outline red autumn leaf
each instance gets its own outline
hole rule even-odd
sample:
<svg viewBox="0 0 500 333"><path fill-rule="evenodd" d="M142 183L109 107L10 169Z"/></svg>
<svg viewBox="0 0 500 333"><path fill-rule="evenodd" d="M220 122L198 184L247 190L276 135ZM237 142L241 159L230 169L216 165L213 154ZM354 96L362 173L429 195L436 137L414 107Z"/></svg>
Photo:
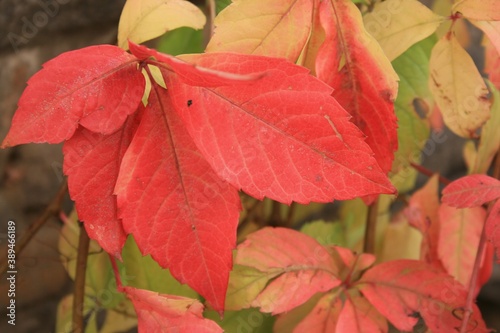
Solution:
<svg viewBox="0 0 500 333"><path fill-rule="evenodd" d="M404 331L411 331L417 322L420 315L430 330L435 333L445 333L454 331L460 325L467 296L467 292L464 287L450 276L421 261L409 260L398 260L380 264L368 270L357 283L358 287L371 304L397 328ZM468 323L467 332L489 332L482 319L478 308L474 305L474 311Z"/></svg>
<svg viewBox="0 0 500 333"><path fill-rule="evenodd" d="M13 118L11 128L7 136L2 143L2 148L30 142L42 143L40 142L58 143L71 137L79 124L94 132L109 134L119 129L129 114L135 112L143 94L145 82L142 74L137 69L137 59L119 48L108 45L87 47L83 49L64 53L44 64L44 68L33 76L28 82L28 86L19 100L19 106Z"/></svg>
<svg viewBox="0 0 500 333"><path fill-rule="evenodd" d="M75 202L79 217L83 222L90 237L98 242L104 250L114 256L119 257L126 238L121 222L116 215L116 198L113 194L116 180L120 167L120 163L140 121L140 114L131 116L120 130L112 134L107 135L91 132L81 126L70 139L66 141L63 148L64 157L64 172L68 177L68 185L70 196Z"/></svg>
<svg viewBox="0 0 500 333"><path fill-rule="evenodd" d="M175 76L169 76L167 80L175 109L182 118L198 148L219 176L238 188L259 199L266 197L285 203L295 201L300 203L319 202L328 202L334 199L345 199L377 193L392 193L394 189L381 171L364 140L361 132L348 120L348 116L341 106L329 96L331 89L309 75L306 70L283 60L262 57L231 54L207 54L185 58L198 65L240 74L265 71L266 75L256 83L244 90L239 86L228 86L213 88L198 87L185 84Z"/></svg>
<svg viewBox="0 0 500 333"><path fill-rule="evenodd" d="M470 207L479 206L493 200L500 198L500 181L494 178L484 175L477 174L463 177L449 184L443 191L443 196L442 201L454 207Z"/></svg>
<svg viewBox="0 0 500 333"><path fill-rule="evenodd" d="M138 317L138 328L139 332L160 332L183 333L199 332L202 333L220 333L224 331L214 322L203 317L203 305L197 300L179 296L160 294L148 290L138 289L131 287L123 287L124 292L133 303Z"/></svg>
<svg viewBox="0 0 500 333"><path fill-rule="evenodd" d="M485 231L488 238L493 244L496 250L497 260L500 260L500 200L497 200L490 210L487 218L485 226L486 230Z"/></svg>
<svg viewBox="0 0 500 333"><path fill-rule="evenodd" d="M187 283L206 298L216 310L222 310L224 306L224 298L232 262L232 251L236 243L236 230L240 208L239 197L236 189L217 177L196 148L179 118L172 109L170 98L161 87L154 85L140 125L122 161L115 189L118 203L118 217L122 219L125 232L133 234L142 253L151 255L161 266L169 268L173 276L183 283Z"/></svg>
<svg viewBox="0 0 500 333"><path fill-rule="evenodd" d="M442 203L439 209L439 240L437 244L438 255L446 271L453 276L468 289L481 234L486 217L486 211L481 207L464 208L458 209ZM478 284L474 289L478 292L482 285ZM485 261L493 261L491 257Z"/></svg>
<svg viewBox="0 0 500 333"><path fill-rule="evenodd" d="M234 263L254 268L259 272L255 274L255 279L263 278L269 280L275 278L270 283L250 292L256 296L251 306L260 307L262 311L275 314L285 312L305 302L313 295L318 292L329 290L336 286L341 282L337 277L339 273L337 265L326 249L311 237L290 229L269 227L260 230L248 236L247 240L238 246L238 251ZM248 285L235 288L253 288ZM230 287L228 293L232 293Z"/></svg>
<svg viewBox="0 0 500 333"><path fill-rule="evenodd" d="M374 38L369 35L364 28L361 14L354 4L349 0L319 2L319 12L321 23L325 31L325 40L317 55L316 64L316 76L334 88L333 95L339 102L353 117L353 121L363 132L367 137L367 142L373 150L383 172L389 172L398 146L396 117L394 111L394 100L397 94L397 82L398 78L389 61Z"/></svg>

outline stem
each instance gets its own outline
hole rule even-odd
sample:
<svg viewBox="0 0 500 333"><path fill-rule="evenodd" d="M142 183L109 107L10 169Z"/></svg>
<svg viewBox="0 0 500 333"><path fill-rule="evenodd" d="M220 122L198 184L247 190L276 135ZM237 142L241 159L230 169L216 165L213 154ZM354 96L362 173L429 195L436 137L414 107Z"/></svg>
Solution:
<svg viewBox="0 0 500 333"><path fill-rule="evenodd" d="M269 225L274 227L283 225L283 222L281 216L281 204L278 202L273 200L272 203L272 212L270 218Z"/></svg>
<svg viewBox="0 0 500 333"><path fill-rule="evenodd" d="M52 217L57 217L61 209L62 202L67 191L67 182L65 179L59 188L58 192L47 207L43 213L40 218L30 225L20 238L18 243L16 245L16 255L20 255L30 241L36 234L43 225ZM3 275L7 270L8 265L6 260L0 264L0 275Z"/></svg>
<svg viewBox="0 0 500 333"><path fill-rule="evenodd" d="M85 328L83 318L84 302L85 288L86 270L90 239L82 223L80 230L75 276L75 286L73 304L73 333L83 333Z"/></svg>
<svg viewBox="0 0 500 333"><path fill-rule="evenodd" d="M115 257L114 257L110 255L109 256L114 274L115 275L116 287L119 292L124 292L120 274L119 271L116 261Z"/></svg>
<svg viewBox="0 0 500 333"><path fill-rule="evenodd" d="M410 162L410 165L415 169L422 174L426 175L428 177L432 177L434 174L435 173L421 165L416 164L412 162ZM439 182L444 185L448 185L452 182L450 180L440 175L439 176Z"/></svg>
<svg viewBox="0 0 500 333"><path fill-rule="evenodd" d="M295 214L296 206L297 205L296 202L292 202L290 205L287 216L286 220L287 226L291 226L292 224L293 219Z"/></svg>
<svg viewBox="0 0 500 333"><path fill-rule="evenodd" d="M378 213L378 206L379 198L377 198L368 208L366 224L365 237L364 239L363 250L364 253L368 253L375 254L375 249L376 228Z"/></svg>
<svg viewBox="0 0 500 333"><path fill-rule="evenodd" d="M464 316L460 330L460 333L466 333L469 320L473 312L472 306L473 306L475 290L478 276L486 245L487 239L486 232L485 223L482 230L479 244L475 259L466 301L464 312ZM493 177L500 180L500 149L497 153L493 169ZM495 202L490 202L488 209L488 213L487 218L488 218L494 203Z"/></svg>
<svg viewBox="0 0 500 333"><path fill-rule="evenodd" d="M214 22L216 14L216 5L215 0L206 0L206 10L207 22L204 31L204 48L207 46L214 32Z"/></svg>

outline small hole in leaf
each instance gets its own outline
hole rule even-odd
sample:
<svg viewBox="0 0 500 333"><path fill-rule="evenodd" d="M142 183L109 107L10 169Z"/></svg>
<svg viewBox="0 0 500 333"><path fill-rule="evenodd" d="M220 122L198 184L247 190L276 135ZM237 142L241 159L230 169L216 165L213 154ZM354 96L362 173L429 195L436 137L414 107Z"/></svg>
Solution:
<svg viewBox="0 0 500 333"><path fill-rule="evenodd" d="M190 107L192 104L193 103L192 100L188 100L187 102L187 106Z"/></svg>

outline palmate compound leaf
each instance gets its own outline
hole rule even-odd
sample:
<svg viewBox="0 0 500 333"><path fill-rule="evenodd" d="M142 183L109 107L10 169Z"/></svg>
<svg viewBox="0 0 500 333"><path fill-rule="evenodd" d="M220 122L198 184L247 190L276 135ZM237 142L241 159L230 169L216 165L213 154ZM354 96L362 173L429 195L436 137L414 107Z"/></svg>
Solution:
<svg viewBox="0 0 500 333"><path fill-rule="evenodd" d="M131 55L114 46L108 45L99 45L64 53L44 64L43 69L37 73L28 81L28 85L21 97L8 134L2 144L2 148L30 142L40 143L44 142L53 143L58 143L71 137L79 124L92 131L107 134L111 134L120 128L128 115L135 112L143 94L145 82L142 74L137 69L137 59Z"/></svg>
<svg viewBox="0 0 500 333"><path fill-rule="evenodd" d="M500 198L500 181L487 175L474 174L476 175L468 175L457 180L448 185L443 191L443 196L442 201L454 207L473 207L482 205L490 201Z"/></svg>
<svg viewBox="0 0 500 333"><path fill-rule="evenodd" d="M177 114L173 111L169 95L159 86L154 85L140 125L123 159L115 189L118 204L118 217L122 220L125 231L134 235L136 241L142 253L151 255L161 266L169 268L172 275L182 283L187 283L207 299L215 309L221 311L224 307L223 300L232 263L232 250L236 243L236 230L240 208L239 198L237 190L219 178L206 162L192 141Z"/></svg>
<svg viewBox="0 0 500 333"><path fill-rule="evenodd" d="M159 294L148 290L138 289L131 287L123 287L124 292L133 303L138 317L138 328L139 332L160 332L183 333L199 332L202 333L220 333L224 331L214 322L203 317L203 305L197 300L174 295Z"/></svg>
<svg viewBox="0 0 500 333"><path fill-rule="evenodd" d="M228 292L228 304L232 304L235 308L260 307L261 311L280 315L275 324L275 332L388 332L388 326L385 317L400 330L411 331L420 316L432 331L438 333L450 332L460 325L467 294L465 288L448 275L423 262L414 260L396 260L372 266L375 258L368 254L355 255L350 250L333 246L322 246L313 239L296 231L282 228L264 228L250 235L246 241L239 245L235 259L238 269L232 273ZM487 332L478 310L475 306L474 312L468 327L470 332Z"/></svg>
<svg viewBox="0 0 500 333"><path fill-rule="evenodd" d="M194 4L186 0L127 0L122 12L118 28L118 45L124 49L128 49L128 39L138 44L160 36L166 32L181 27L191 27L195 29L202 29L206 22L206 19L202 11Z"/></svg>

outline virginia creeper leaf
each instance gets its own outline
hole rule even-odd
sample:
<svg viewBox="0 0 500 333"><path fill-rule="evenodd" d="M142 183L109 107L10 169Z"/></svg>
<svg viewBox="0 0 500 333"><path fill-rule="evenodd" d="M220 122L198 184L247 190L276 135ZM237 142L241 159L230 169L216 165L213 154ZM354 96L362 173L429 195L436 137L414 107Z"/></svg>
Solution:
<svg viewBox="0 0 500 333"><path fill-rule="evenodd" d="M264 1L250 0L235 0L215 18L215 30L205 52L234 52L278 57L282 57L296 62L310 34L313 11L315 0L268 0Z"/></svg>
<svg viewBox="0 0 500 333"><path fill-rule="evenodd" d="M453 12L459 12L469 19L481 20L490 21L496 21L500 20L500 8L497 0L461 0L455 2L452 8Z"/></svg>
<svg viewBox="0 0 500 333"><path fill-rule="evenodd" d="M137 61L133 56L114 46L106 45L99 45L64 53L44 64L44 68L38 72L28 81L28 85L19 101L17 110L12 121L11 129L2 144L2 148L30 142L41 143L41 142L58 143L68 139L73 135L79 124L92 131L106 134L110 134L120 128L129 114L135 112L143 94L145 81L143 76L137 69Z"/></svg>
<svg viewBox="0 0 500 333"><path fill-rule="evenodd" d="M198 7L186 0L127 0L123 9L120 19L118 29L118 45L124 49L128 49L128 39L138 44L160 36L166 32L181 27L190 27L196 29L202 29L206 21L205 15Z"/></svg>
<svg viewBox="0 0 500 333"><path fill-rule="evenodd" d="M472 23L477 27L483 31L495 48L497 52L497 54L500 53L500 22L498 21L479 21L471 20L471 24Z"/></svg>
<svg viewBox="0 0 500 333"><path fill-rule="evenodd" d="M267 284L260 284L261 289L251 305L255 307L260 307L262 312L271 312L275 314L287 311L305 302L315 293L331 289L341 283L336 277L338 273L337 265L326 249L312 238L293 230L282 228L273 229L268 227L260 230L248 236L247 240L238 246L235 263L253 268L254 276L260 275L267 280L276 277ZM231 288L227 293L232 293Z"/></svg>
<svg viewBox="0 0 500 333"><path fill-rule="evenodd" d="M358 295L351 296L349 293L346 293L347 296L344 302L344 305L339 315L336 327L336 332L351 332L355 333L372 332L387 332L388 328L387 321L380 314L365 298Z"/></svg>
<svg viewBox="0 0 500 333"><path fill-rule="evenodd" d="M490 210L487 218L485 227L486 229L485 231L488 236L488 238L493 244L496 250L497 261L500 256L500 222L499 224L500 218L500 200L497 200Z"/></svg>
<svg viewBox="0 0 500 333"><path fill-rule="evenodd" d="M449 274L453 276L468 289L481 234L486 217L486 212L482 207L478 207L458 209L442 204L439 209L440 229L438 247L438 251L439 257L444 267ZM478 292L480 286L476 286Z"/></svg>
<svg viewBox="0 0 500 333"><path fill-rule="evenodd" d="M420 261L408 260L397 260L377 265L365 272L358 282L358 287L371 304L397 328L404 331L411 331L418 320L418 316L422 317L429 329L436 333L453 331L460 326L467 295L467 290L450 276L437 270L433 267ZM477 332L488 332L478 309L475 305L474 310L466 330Z"/></svg>
<svg viewBox="0 0 500 333"><path fill-rule="evenodd" d="M444 17L435 14L423 4L418 1L412 0L400 1L402 0L389 0L376 3L372 11L363 16L364 24L368 32L377 40L387 56L391 61L395 59L410 47L419 41L434 33L444 19Z"/></svg>
<svg viewBox="0 0 500 333"><path fill-rule="evenodd" d="M220 333L224 331L213 321L203 318L203 306L199 301L184 297L172 295L160 294L148 290L138 289L131 287L123 287L124 291L134 304L138 319L138 328L139 332L156 332L189 333L193 332L208 333Z"/></svg>
<svg viewBox="0 0 500 333"><path fill-rule="evenodd" d="M386 56L374 38L365 30L360 12L350 0L332 1L320 1L319 8L320 20L325 32L325 41L318 52L316 64L316 76L334 88L333 95L338 101L353 117L353 121L363 132L367 137L367 142L374 152L377 160L383 172L388 172L391 168L397 144L396 117L394 113L394 103L397 93L397 82L398 78Z"/></svg>
<svg viewBox="0 0 500 333"><path fill-rule="evenodd" d="M479 206L493 200L500 198L500 180L485 175L481 175L468 175L457 180L448 185L443 191L443 196L442 201L454 207L470 207Z"/></svg>
<svg viewBox="0 0 500 333"><path fill-rule="evenodd" d="M236 243L236 229L240 207L238 192L227 183L219 179L198 151L177 115L173 111L169 95L165 94L163 89L154 85L149 101L140 125L123 159L115 188L118 205L118 217L122 219L125 231L134 235L136 241L143 254L150 254L161 266L169 268L172 275L182 283L187 283L209 301L215 309L221 311L224 307L224 298L232 262L231 252Z"/></svg>
<svg viewBox="0 0 500 333"><path fill-rule="evenodd" d="M456 134L465 137L475 137L475 132L490 117L490 102L488 99L488 90L472 59L466 51L461 47L453 33L449 32L439 40L432 51L430 62L430 72L429 85L437 104L442 112L445 124Z"/></svg>
<svg viewBox="0 0 500 333"><path fill-rule="evenodd" d="M322 202L384 192L391 193L393 189L371 155L369 147L364 143L362 134L348 119L347 113L330 95L331 89L307 73L305 69L283 60L264 57L211 53L183 58L197 65L240 74L267 72L250 90L235 86L204 88L187 85L173 76L169 76L169 87L175 109L182 118L198 148L219 176L238 188L259 199L266 197L289 204L292 200L301 203Z"/></svg>
<svg viewBox="0 0 500 333"><path fill-rule="evenodd" d="M120 258L120 252L126 240L126 235L123 229L121 221L116 217L116 198L113 193L120 166L121 161L139 123L141 113L130 116L121 129L113 134L106 135L92 132L81 126L70 139L66 141L63 147L64 159L64 172L68 177L68 187L70 196L75 203L79 215L79 219L83 221L90 238L95 239L104 250L116 257Z"/></svg>

